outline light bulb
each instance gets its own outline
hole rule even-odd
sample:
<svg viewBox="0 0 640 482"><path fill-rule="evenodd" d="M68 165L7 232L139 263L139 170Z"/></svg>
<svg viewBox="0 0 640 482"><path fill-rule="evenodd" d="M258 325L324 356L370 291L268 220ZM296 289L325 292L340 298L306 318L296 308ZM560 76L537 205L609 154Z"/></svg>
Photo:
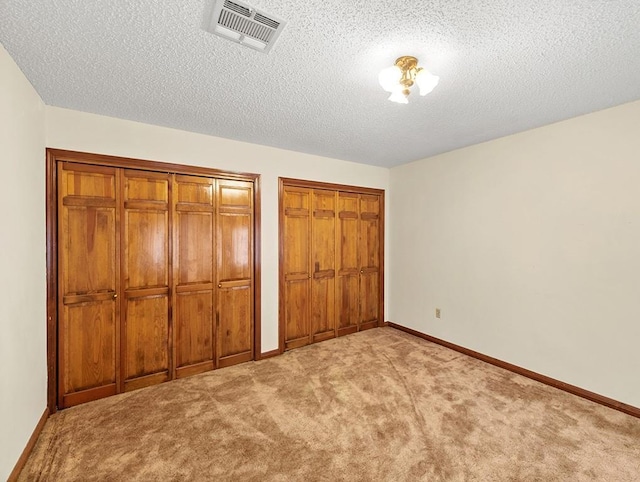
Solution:
<svg viewBox="0 0 640 482"><path fill-rule="evenodd" d="M384 90L388 92L392 92L398 88L400 79L402 78L402 72L400 68L396 66L392 66L384 69L379 73L379 82L381 86Z"/></svg>
<svg viewBox="0 0 640 482"><path fill-rule="evenodd" d="M408 104L408 100L407 96L403 93L403 90L401 86L398 86L392 93L388 99L389 100L396 103L403 104Z"/></svg>
<svg viewBox="0 0 640 482"><path fill-rule="evenodd" d="M439 81L439 77L432 74L425 69L422 69L416 74L415 81L418 86L420 90L420 95L424 96L432 92L437 85Z"/></svg>

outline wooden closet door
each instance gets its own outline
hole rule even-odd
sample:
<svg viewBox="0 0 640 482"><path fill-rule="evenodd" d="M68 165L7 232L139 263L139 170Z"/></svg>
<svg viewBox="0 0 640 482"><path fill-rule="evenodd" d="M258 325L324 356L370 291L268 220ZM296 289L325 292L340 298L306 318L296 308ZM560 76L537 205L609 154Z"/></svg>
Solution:
<svg viewBox="0 0 640 482"><path fill-rule="evenodd" d="M338 336L356 332L360 321L359 286L359 236L359 194L345 192L339 192L337 196L337 228L338 232L337 247L338 254L337 259L337 310Z"/></svg>
<svg viewBox="0 0 640 482"><path fill-rule="evenodd" d="M170 234L169 215L169 174L129 170L122 170L123 231L122 238L122 282L124 291L122 341L123 390L130 390L165 381L170 378L169 355L169 319L170 281L169 258Z"/></svg>
<svg viewBox="0 0 640 482"><path fill-rule="evenodd" d="M58 260L59 265L58 296L58 315L59 319L58 342L58 406L62 408L115 394L119 380L118 371L119 299L118 240L118 210L116 200L119 182L114 168L60 162L58 166Z"/></svg>
<svg viewBox="0 0 640 482"><path fill-rule="evenodd" d="M335 337L335 269L336 233L335 228L336 192L329 190L318 190L314 189L312 199L312 245L311 252L312 264L311 268L312 274L311 293L311 326L312 342L319 341Z"/></svg>
<svg viewBox="0 0 640 482"><path fill-rule="evenodd" d="M253 271L253 183L244 181L217 180L217 326L217 348L218 366L223 367L251 360L254 356L253 351Z"/></svg>
<svg viewBox="0 0 640 482"><path fill-rule="evenodd" d="M377 327L380 317L379 309L380 305L380 221L381 207L380 196L374 195L360 195L359 238L360 284L360 310L359 326L360 330Z"/></svg>
<svg viewBox="0 0 640 482"><path fill-rule="evenodd" d="M281 217L283 225L283 234L281 250L283 285L284 292L282 309L284 317L284 329L283 338L285 349L290 349L305 345L310 342L311 325L310 314L311 292L310 288L311 276L310 268L311 254L311 189L284 186L281 198Z"/></svg>
<svg viewBox="0 0 640 482"><path fill-rule="evenodd" d="M174 208L174 296L173 325L175 332L174 354L175 358L176 378L214 369L215 365L214 300L215 265L214 248L214 179L210 178L175 174L172 193Z"/></svg>

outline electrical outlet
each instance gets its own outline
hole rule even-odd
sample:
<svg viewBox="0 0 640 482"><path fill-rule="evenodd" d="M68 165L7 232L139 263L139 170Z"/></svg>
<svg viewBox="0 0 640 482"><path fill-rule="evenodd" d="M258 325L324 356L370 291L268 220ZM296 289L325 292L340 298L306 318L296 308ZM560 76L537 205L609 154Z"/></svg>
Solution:
<svg viewBox="0 0 640 482"><path fill-rule="evenodd" d="M436 308L435 311L435 317L437 318L441 318L441 312L440 308Z"/></svg>

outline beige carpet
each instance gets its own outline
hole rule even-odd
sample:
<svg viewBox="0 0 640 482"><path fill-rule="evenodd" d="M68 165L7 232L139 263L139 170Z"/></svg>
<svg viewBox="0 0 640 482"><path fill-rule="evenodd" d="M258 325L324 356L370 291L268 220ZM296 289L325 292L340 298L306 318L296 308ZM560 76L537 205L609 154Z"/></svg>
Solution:
<svg viewBox="0 0 640 482"><path fill-rule="evenodd" d="M59 412L49 420L20 480L73 481L130 481L197 480L220 481L418 481L509 480L518 481L587 480L620 481L640 480L640 420L576 397L395 330L383 327L294 350L278 357L232 367L101 400Z"/></svg>

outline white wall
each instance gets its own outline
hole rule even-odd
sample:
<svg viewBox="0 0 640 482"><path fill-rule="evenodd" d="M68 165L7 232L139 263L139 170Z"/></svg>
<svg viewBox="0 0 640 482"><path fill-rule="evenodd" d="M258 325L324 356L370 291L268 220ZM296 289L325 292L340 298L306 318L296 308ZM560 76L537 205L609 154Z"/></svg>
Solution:
<svg viewBox="0 0 640 482"><path fill-rule="evenodd" d="M387 189L390 170L382 168L224 139L53 107L46 107L46 138L48 147L223 169L261 174L262 244L262 353L278 348L278 176Z"/></svg>
<svg viewBox="0 0 640 482"><path fill-rule="evenodd" d="M0 318L0 440L0 481L8 477L46 407L46 390L47 370L46 366L45 197L44 105L38 95L4 48L0 44L0 145L2 149L0 160L3 176L0 192Z"/></svg>
<svg viewBox="0 0 640 482"><path fill-rule="evenodd" d="M400 324L624 402L640 407L640 122L640 102L635 102L408 164L392 169L390 189L393 195L387 227L390 233L390 320ZM442 309L442 319L435 319L435 307Z"/></svg>

